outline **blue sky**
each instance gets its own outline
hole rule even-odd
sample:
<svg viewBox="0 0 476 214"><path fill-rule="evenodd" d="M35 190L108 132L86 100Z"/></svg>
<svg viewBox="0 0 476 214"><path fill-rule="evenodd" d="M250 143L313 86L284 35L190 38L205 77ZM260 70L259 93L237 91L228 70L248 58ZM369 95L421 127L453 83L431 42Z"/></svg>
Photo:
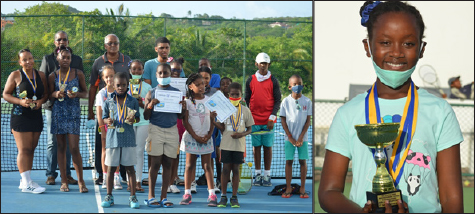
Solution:
<svg viewBox="0 0 476 214"><path fill-rule="evenodd" d="M194 14L198 14L219 15L227 19L233 18L240 19L247 19L273 17L308 17L312 16L312 1L181 1L149 1L145 2L139 1L92 1L88 2L78 1L60 1L58 2L75 8L81 11L91 11L96 8L104 14L106 13L106 8L112 8L115 12L121 3L124 3L125 7L129 8L131 15L146 14L152 12L154 16L158 16L162 13L168 13L175 17L186 17L189 10ZM1 1L1 14L13 13L16 8L21 12L25 11L25 8L39 4L41 4L41 1L22 1L19 5L19 1ZM45 1L48 2L55 2L53 1Z"/></svg>

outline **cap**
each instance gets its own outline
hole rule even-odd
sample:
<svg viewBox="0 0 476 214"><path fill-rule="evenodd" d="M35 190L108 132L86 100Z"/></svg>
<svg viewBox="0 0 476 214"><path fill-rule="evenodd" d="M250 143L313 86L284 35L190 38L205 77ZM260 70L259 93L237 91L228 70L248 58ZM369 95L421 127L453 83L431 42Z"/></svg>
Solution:
<svg viewBox="0 0 476 214"><path fill-rule="evenodd" d="M448 84L450 87L452 83L456 80L460 78L460 76L455 76L457 77L452 77L448 80Z"/></svg>
<svg viewBox="0 0 476 214"><path fill-rule="evenodd" d="M270 58L267 53L261 52L263 53L259 53L256 57L255 61L258 63L264 62L269 63L270 63Z"/></svg>

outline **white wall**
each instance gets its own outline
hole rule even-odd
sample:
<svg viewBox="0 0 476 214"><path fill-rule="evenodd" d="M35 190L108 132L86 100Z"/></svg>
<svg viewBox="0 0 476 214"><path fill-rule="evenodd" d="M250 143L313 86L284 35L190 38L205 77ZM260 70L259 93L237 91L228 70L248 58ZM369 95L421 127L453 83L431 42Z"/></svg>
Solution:
<svg viewBox="0 0 476 214"><path fill-rule="evenodd" d="M367 36L366 28L360 25L360 16L358 12L364 1L356 1L343 2L339 1L331 2L314 1L314 8L314 76L314 98L319 99L334 99L341 100L348 96L349 90L349 84L372 84L377 78L371 62L366 56L361 40ZM450 77L461 75L462 85L474 81L474 2L424 1L408 2L417 8L421 13L426 26L424 41L428 42L423 58L417 63L417 68L412 76L413 81L419 86L426 86L418 75L418 70L421 65L428 64L432 65L436 70L441 87L448 87L447 81Z"/></svg>

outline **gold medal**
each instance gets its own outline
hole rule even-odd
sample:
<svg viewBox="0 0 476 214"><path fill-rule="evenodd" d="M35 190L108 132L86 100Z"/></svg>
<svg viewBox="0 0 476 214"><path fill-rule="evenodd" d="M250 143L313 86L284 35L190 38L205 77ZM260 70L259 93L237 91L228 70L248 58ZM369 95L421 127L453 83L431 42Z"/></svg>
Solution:
<svg viewBox="0 0 476 214"><path fill-rule="evenodd" d="M124 128L122 127L121 126L118 130L119 133L123 133L124 132Z"/></svg>

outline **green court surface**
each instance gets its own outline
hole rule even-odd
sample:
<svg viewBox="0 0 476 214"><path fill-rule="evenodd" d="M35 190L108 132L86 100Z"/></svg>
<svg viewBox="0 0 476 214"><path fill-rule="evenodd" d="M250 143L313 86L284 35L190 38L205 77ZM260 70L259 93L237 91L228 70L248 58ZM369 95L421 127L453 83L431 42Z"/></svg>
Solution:
<svg viewBox="0 0 476 214"><path fill-rule="evenodd" d="M474 187L463 187L464 210L464 213L474 213L475 209ZM314 208L314 212L317 213L325 213L325 211L320 207L318 199L318 192L319 182L316 182L314 188ZM350 191L351 183L346 183L344 191L344 195L348 196Z"/></svg>

